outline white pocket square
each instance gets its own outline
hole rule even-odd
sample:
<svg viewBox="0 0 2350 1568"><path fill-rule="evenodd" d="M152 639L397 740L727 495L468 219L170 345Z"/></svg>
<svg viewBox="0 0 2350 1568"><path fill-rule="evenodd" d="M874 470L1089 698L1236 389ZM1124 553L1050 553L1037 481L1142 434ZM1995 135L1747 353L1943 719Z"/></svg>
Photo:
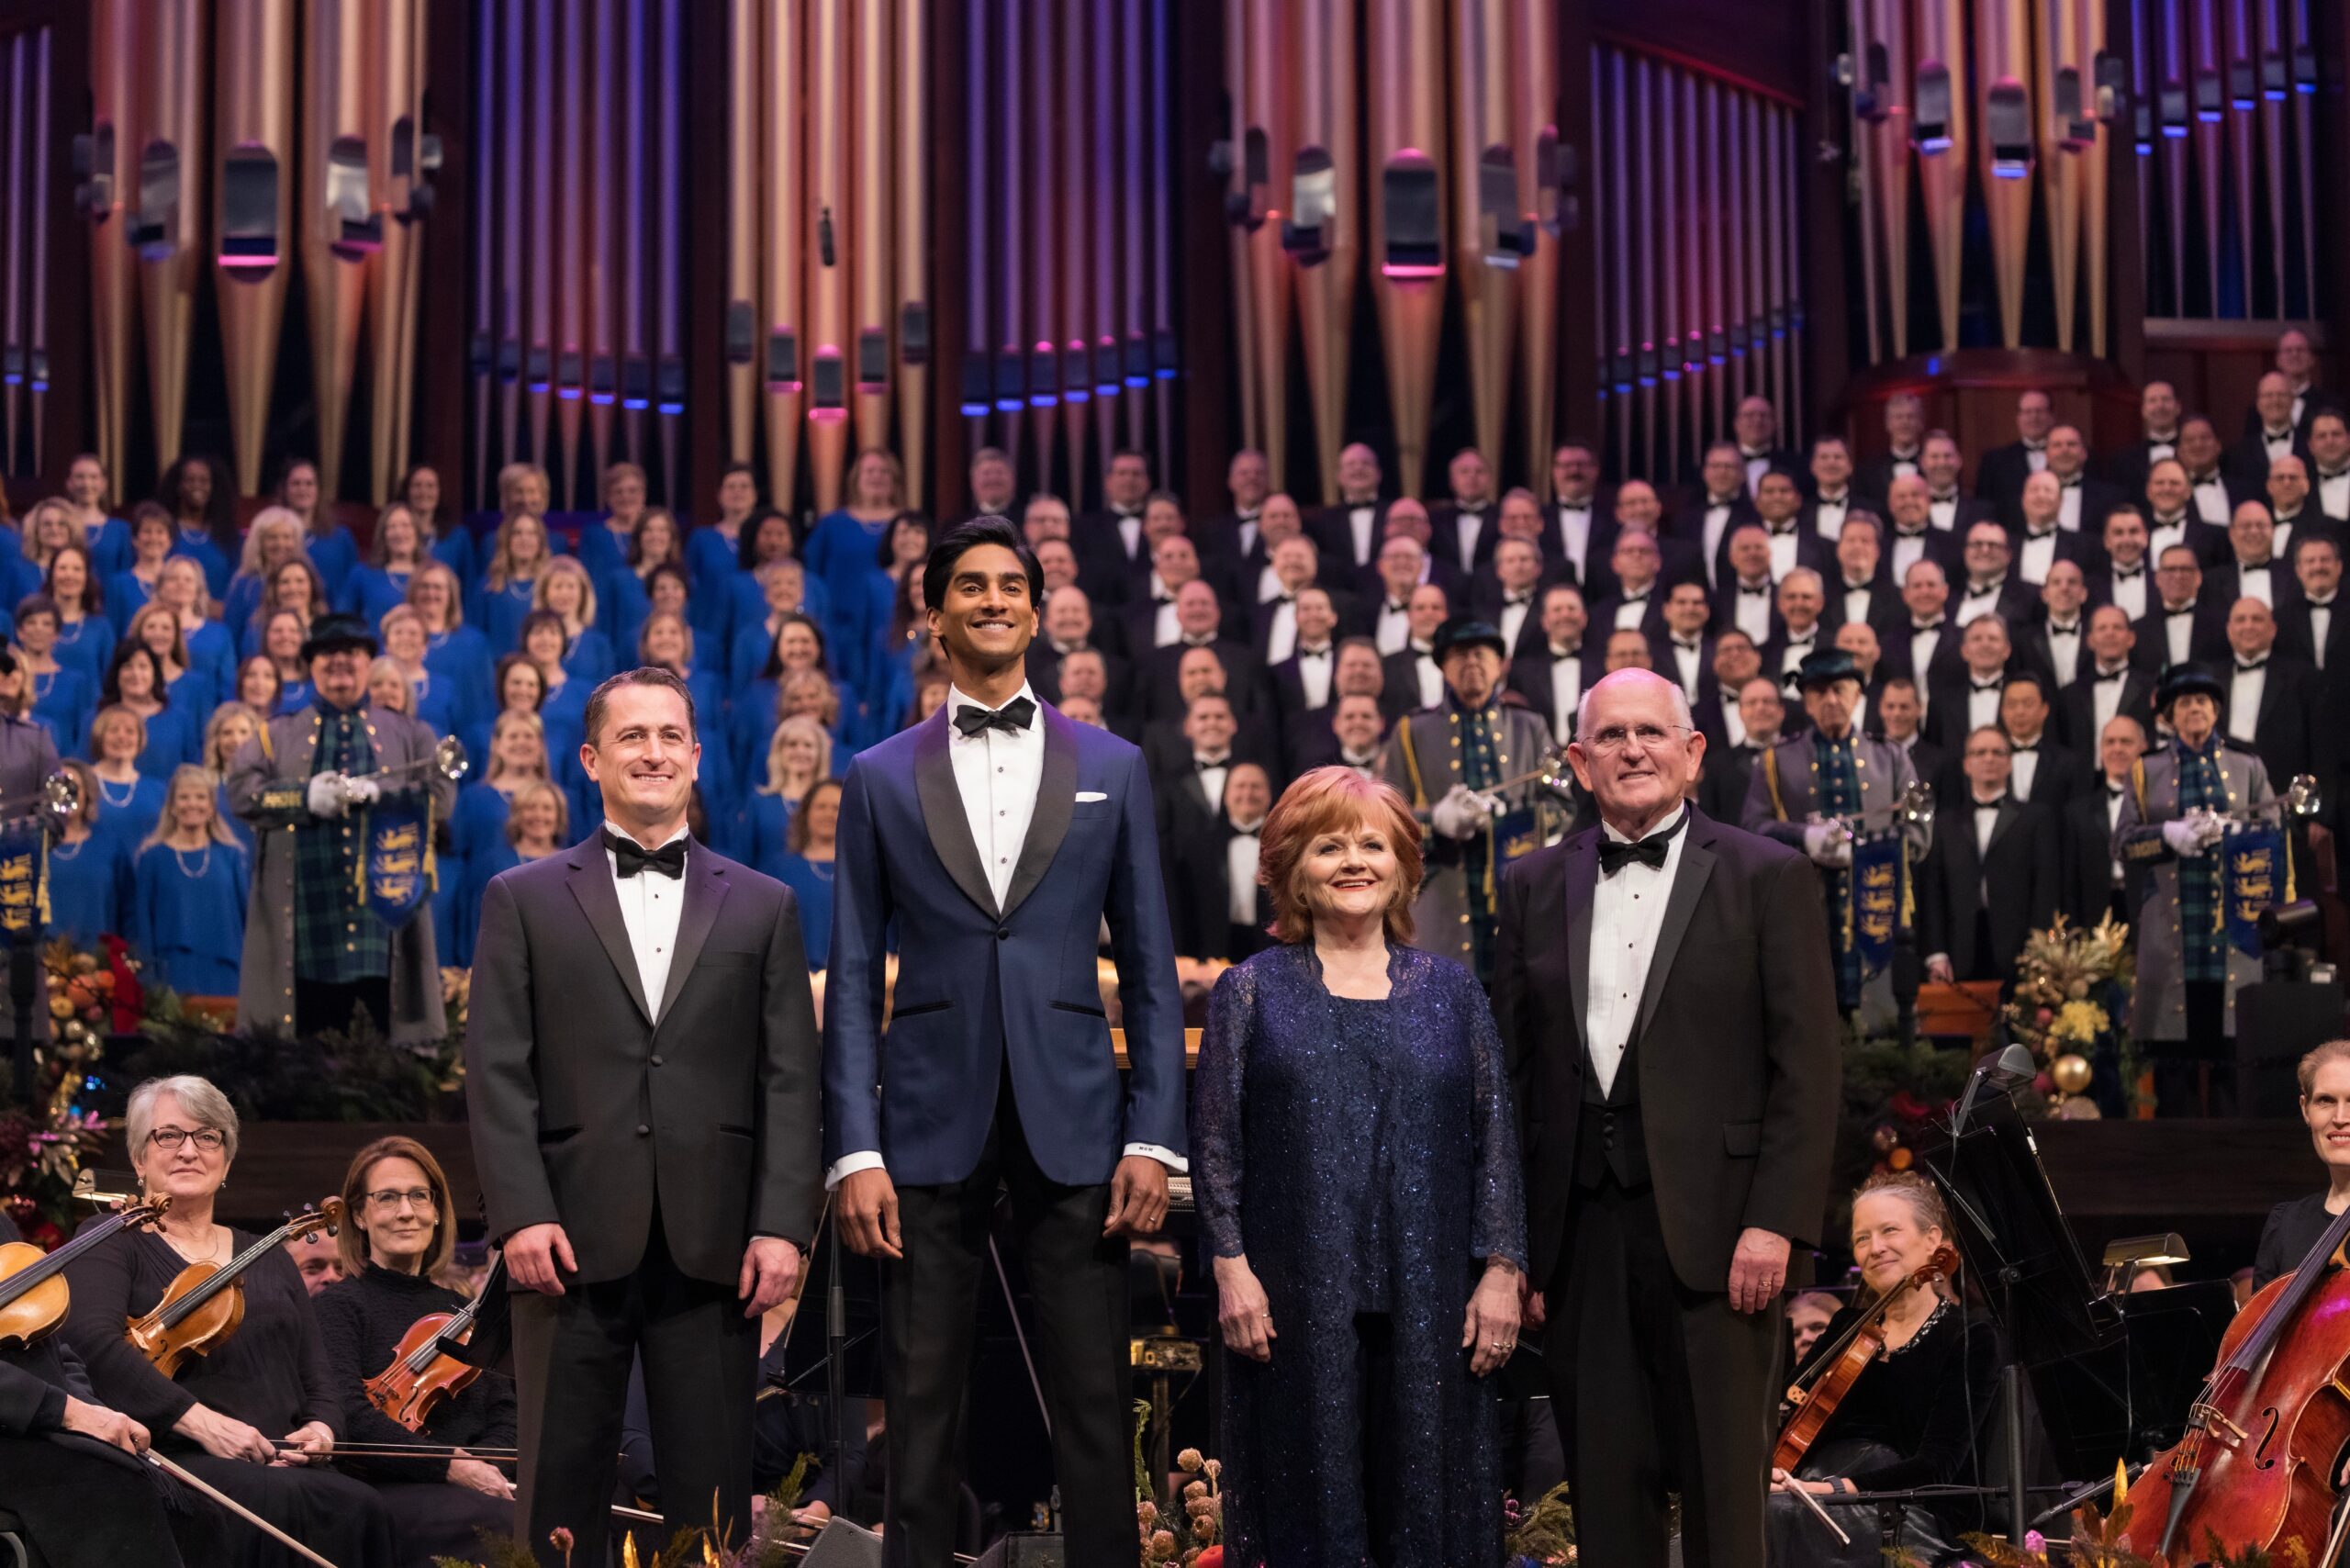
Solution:
<svg viewBox="0 0 2350 1568"><path fill-rule="evenodd" d="M1106 793L1099 791L1082 790L1075 794L1075 803L1085 803L1100 801L1107 799Z"/></svg>

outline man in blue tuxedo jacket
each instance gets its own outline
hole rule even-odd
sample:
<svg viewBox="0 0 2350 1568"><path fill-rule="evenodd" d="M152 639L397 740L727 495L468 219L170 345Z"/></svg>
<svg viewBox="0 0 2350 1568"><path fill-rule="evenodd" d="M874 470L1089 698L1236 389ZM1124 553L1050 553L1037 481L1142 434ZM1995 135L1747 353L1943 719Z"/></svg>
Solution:
<svg viewBox="0 0 2350 1568"><path fill-rule="evenodd" d="M934 546L923 573L924 603L953 685L938 714L856 757L842 797L824 1070L825 1157L848 1245L884 1262L884 1393L892 1435L884 1561L905 1568L946 1562L952 1547L965 1455L964 1396L981 1272L1000 1187L1007 1189L1035 1304L1069 1562L1130 1562L1135 1547L1128 1420L1127 1237L1157 1232L1168 1210L1168 1170L1183 1170L1186 1113L1181 1004L1146 768L1136 747L1036 703L1024 678L1024 653L1037 628L1042 571L1009 521L983 517L952 530ZM1097 933L1106 919L1117 965L1131 1071L1121 1083L1097 983ZM902 961L884 1045L885 934L894 931Z"/></svg>

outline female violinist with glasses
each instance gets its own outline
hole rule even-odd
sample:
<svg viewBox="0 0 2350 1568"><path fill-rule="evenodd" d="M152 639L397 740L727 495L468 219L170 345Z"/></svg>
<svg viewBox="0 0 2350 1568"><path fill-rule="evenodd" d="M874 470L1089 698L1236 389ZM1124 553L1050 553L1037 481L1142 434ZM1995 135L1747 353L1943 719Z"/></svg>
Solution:
<svg viewBox="0 0 2350 1568"><path fill-rule="evenodd" d="M372 1141L353 1159L341 1191L347 1219L336 1239L346 1278L319 1293L316 1305L348 1446L420 1450L414 1459L382 1453L343 1459L342 1468L373 1483L387 1500L396 1522L399 1561L408 1568L427 1568L440 1555L471 1558L485 1529L502 1537L514 1534L513 1484L495 1465L467 1452L468 1447L511 1451L517 1439L515 1391L510 1378L488 1370L476 1375L416 1340L406 1353L422 1365L421 1379L439 1379L450 1393L412 1402L426 1412L414 1430L381 1409L367 1386L403 1357L402 1343L420 1318L462 1313L467 1300L443 1283L456 1243L456 1221L446 1176L431 1152L411 1138L394 1136Z"/></svg>
<svg viewBox="0 0 2350 1568"><path fill-rule="evenodd" d="M1767 1519L1773 1568L1874 1568L1883 1562L1882 1535L1875 1508L1835 1506L1834 1496L1971 1482L1977 1432L1996 1389L1997 1349L1992 1329L1970 1321L1934 1271L1936 1255L1950 1245L1951 1229L1942 1199L1930 1183L1914 1172L1874 1176L1853 1197L1851 1244L1864 1286L1860 1297L1832 1318L1796 1372L1795 1382L1818 1399L1830 1389L1828 1373L1871 1320L1883 1346L1834 1400L1833 1410L1791 1470L1774 1469ZM1930 1509L1912 1503L1907 1510L1902 1542L1929 1561L1976 1523L1961 1508ZM1845 1546L1791 1492L1809 1492L1852 1539Z"/></svg>

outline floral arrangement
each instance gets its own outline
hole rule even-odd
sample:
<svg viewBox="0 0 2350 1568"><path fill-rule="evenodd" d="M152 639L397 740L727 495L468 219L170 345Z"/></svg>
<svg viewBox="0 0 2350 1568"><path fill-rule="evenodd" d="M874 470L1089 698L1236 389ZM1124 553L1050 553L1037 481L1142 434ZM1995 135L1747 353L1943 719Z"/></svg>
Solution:
<svg viewBox="0 0 2350 1568"><path fill-rule="evenodd" d="M72 1194L84 1162L95 1158L106 1139L106 1121L92 1103L107 1036L120 1027L136 1025L142 997L133 965L121 943L110 939L106 956L77 951L62 939L46 946L40 957L49 979L51 1039L35 1047L34 1103L0 1111L0 1205L29 1242L49 1249L62 1241L76 1218ZM131 1014L126 1025L119 1015L126 1007Z"/></svg>
<svg viewBox="0 0 2350 1568"><path fill-rule="evenodd" d="M2134 1109L2139 1073L2126 1027L2120 1026L2128 1001L2129 929L2108 915L2094 928L2073 927L2061 913L2051 927L2030 935L2018 959L2016 985L2002 1016L2009 1036L2031 1048L2042 1066L2037 1086L2055 1115L2070 1118L2097 1117L2102 1109L2089 1092L2102 1061L2117 1081L2109 1098L2125 1109Z"/></svg>
<svg viewBox="0 0 2350 1568"><path fill-rule="evenodd" d="M1579 1562L1567 1482L1561 1482L1528 1507L1513 1495L1504 1499L1505 1562L1509 1564L1572 1565Z"/></svg>
<svg viewBox="0 0 2350 1568"><path fill-rule="evenodd" d="M1180 1562L1185 1568L1223 1568L1221 1462L1203 1456L1197 1449L1183 1449L1176 1457L1177 1469L1193 1478L1184 1484L1180 1501L1181 1517L1163 1512L1151 1495L1147 1472L1141 1460L1141 1438L1147 1425L1148 1405L1137 1401L1136 1449L1137 1475L1136 1514L1140 1563L1146 1568Z"/></svg>
<svg viewBox="0 0 2350 1568"><path fill-rule="evenodd" d="M648 1557L639 1551L633 1532L621 1535L621 1568L780 1568L799 1561L806 1549L793 1518L813 1456L803 1453L764 1501L764 1506L750 1538L737 1548L714 1523L707 1527L684 1527L674 1533L667 1544ZM533 1552L510 1537L484 1529L478 1558L436 1557L433 1568L537 1568ZM550 1532L549 1542L561 1555L566 1568L573 1564L576 1540L571 1529L558 1526Z"/></svg>

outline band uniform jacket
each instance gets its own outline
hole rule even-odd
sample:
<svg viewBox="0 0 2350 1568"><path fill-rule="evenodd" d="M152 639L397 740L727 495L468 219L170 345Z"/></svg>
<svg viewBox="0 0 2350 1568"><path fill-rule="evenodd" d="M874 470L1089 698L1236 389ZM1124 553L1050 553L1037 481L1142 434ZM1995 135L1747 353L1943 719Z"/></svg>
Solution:
<svg viewBox="0 0 2350 1568"><path fill-rule="evenodd" d="M1783 737L1772 749L1755 759L1740 822L1744 828L1804 851L1804 826L1820 819L1811 732ZM1852 741L1862 811L1886 813L1861 832L1893 825L1889 809L1916 779L1909 754L1896 744L1856 733ZM1933 841L1930 822L1904 826L1913 869L1923 860Z"/></svg>
<svg viewBox="0 0 2350 1568"><path fill-rule="evenodd" d="M306 810L302 823L277 827L256 823L253 882L241 967L238 1028L291 1035L295 1024L296 834L319 830L323 819L309 818ZM314 709L273 717L231 759L225 783L230 811L251 821L263 810L263 794L274 786L304 785L312 777L322 720ZM390 1039L400 1042L438 1041L448 1032L429 899L405 924L390 932ZM407 769L401 778L422 778L431 793L435 822L449 820L456 785L431 765L438 739L425 723L371 704L364 711L378 770Z"/></svg>
<svg viewBox="0 0 2350 1568"><path fill-rule="evenodd" d="M2133 997L2133 1033L2141 1040L2179 1040L2187 1037L2177 857L2160 834L2161 824L2180 818L2176 747L2168 746L2143 756L2135 766L2113 835L2113 855L2124 863L2127 892L2140 901L2132 912L2136 945L2136 983ZM2229 811L2265 806L2276 799L2266 769L2257 755L2234 741L2222 741L2220 759ZM2226 1003L2227 1033L2233 1035L2236 990L2262 979L2262 960L2223 942L2227 968ZM2224 851L2224 842L2207 853L2216 856Z"/></svg>
<svg viewBox="0 0 2350 1568"><path fill-rule="evenodd" d="M1468 872L1460 842L1434 833L1430 811L1462 778L1460 748L1452 744L1454 710L1449 702L1399 719L1382 753L1379 774L1405 796L1423 827L1426 848L1423 880L1413 909L1420 946L1473 967ZM1549 720L1529 708L1501 704L1497 697L1491 709L1499 725L1496 762L1505 780L1539 768L1550 744ZM1568 807L1538 778L1524 778L1496 792L1510 812L1536 806L1538 817L1564 824ZM1492 870L1497 887L1504 869L1497 852Z"/></svg>

